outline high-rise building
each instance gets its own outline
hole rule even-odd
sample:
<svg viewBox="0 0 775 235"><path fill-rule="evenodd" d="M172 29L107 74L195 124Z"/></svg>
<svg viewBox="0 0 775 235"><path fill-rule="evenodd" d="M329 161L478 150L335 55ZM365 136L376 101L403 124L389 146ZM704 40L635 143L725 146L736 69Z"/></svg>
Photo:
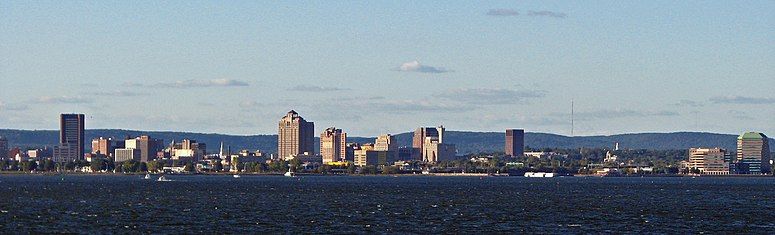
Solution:
<svg viewBox="0 0 775 235"><path fill-rule="evenodd" d="M421 127L415 130L413 137L412 147L413 149L412 154L412 158L416 160L420 160L424 159L424 153L423 149L426 142L435 141L439 143L444 143L444 135L445 129L442 125L438 127Z"/></svg>
<svg viewBox="0 0 775 235"><path fill-rule="evenodd" d="M524 152L524 129L506 129L505 136L505 154L509 156L515 157L519 156L519 157L523 156Z"/></svg>
<svg viewBox="0 0 775 235"><path fill-rule="evenodd" d="M0 137L0 160L6 160L4 159L8 158L8 152L9 150L8 145L8 141L5 137L1 136Z"/></svg>
<svg viewBox="0 0 775 235"><path fill-rule="evenodd" d="M756 132L746 132L738 137L737 142L737 161L738 173L743 174L766 174L771 172L769 141L769 138L764 134Z"/></svg>
<svg viewBox="0 0 775 235"><path fill-rule="evenodd" d="M143 162L147 162L155 160L158 152L163 148L163 140L151 138L152 137L144 135L131 139L125 140L125 149L136 149L139 151L140 157L139 161Z"/></svg>
<svg viewBox="0 0 775 235"><path fill-rule="evenodd" d="M394 161L395 161L399 160L398 155L399 151L398 150L399 147L397 141L396 142L396 137L389 134L385 134L378 136L375 141L375 143L374 150L379 151L386 151L395 156L389 156L390 159L394 159Z"/></svg>
<svg viewBox="0 0 775 235"><path fill-rule="evenodd" d="M396 151L397 153L398 147L399 147L395 137L389 134L386 134L378 136L375 142L375 150L380 151Z"/></svg>
<svg viewBox="0 0 775 235"><path fill-rule="evenodd" d="M727 154L726 150L719 148L689 148L689 157L687 166L691 171L696 169L700 174L717 175L725 175L730 174L729 164L726 160L727 158Z"/></svg>
<svg viewBox="0 0 775 235"><path fill-rule="evenodd" d="M308 122L301 117L298 113L291 109L279 122L278 129L278 155L280 159L284 159L293 156L305 153L306 152L314 156L314 122Z"/></svg>
<svg viewBox="0 0 775 235"><path fill-rule="evenodd" d="M58 152L56 148L54 150L54 158L59 160L70 159L74 160L83 158L84 152L84 140L85 136L84 132L85 128L84 123L84 114L60 114L60 135L59 150ZM68 148L74 148L71 150L62 150L67 147ZM60 154L71 154L73 156L66 156ZM57 152L61 155L57 157Z"/></svg>
<svg viewBox="0 0 775 235"><path fill-rule="evenodd" d="M320 140L320 151L322 158L322 162L324 163L340 161L345 161L346 157L346 134L341 129L337 129L334 127L330 127L321 133Z"/></svg>
<svg viewBox="0 0 775 235"><path fill-rule="evenodd" d="M429 139L423 146L422 161L427 162L435 163L441 161L449 161L454 160L456 154L456 150L455 145L441 143L437 141Z"/></svg>
<svg viewBox="0 0 775 235"><path fill-rule="evenodd" d="M112 156L114 147L112 142L113 142L111 138L109 138L100 137L92 140L92 149L91 153L94 154L100 154L106 156Z"/></svg>

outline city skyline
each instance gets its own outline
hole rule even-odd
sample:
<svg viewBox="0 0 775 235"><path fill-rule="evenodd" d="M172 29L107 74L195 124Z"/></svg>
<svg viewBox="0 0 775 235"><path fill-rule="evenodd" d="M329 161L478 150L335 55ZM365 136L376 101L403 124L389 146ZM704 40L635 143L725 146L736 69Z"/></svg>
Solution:
<svg viewBox="0 0 775 235"><path fill-rule="evenodd" d="M0 43L4 63L0 71L0 129L58 129L49 120L60 113L86 113L90 129L165 130L246 135L275 133L277 116L292 109L319 123L316 134L328 126L338 126L353 136L375 136L385 133L407 133L418 126L445 125L455 130L499 132L510 127L528 131L571 135L570 102L575 102L575 136L604 135L624 133L693 131L733 134L748 131L775 133L775 93L775 58L774 35L775 3L766 1L737 4L730 2L663 2L585 3L560 1L471 3L459 2L377 2L343 5L335 3L234 3L222 4L175 2L156 3L94 2L65 2L53 5L30 2L8 2L0 5L3 12Z"/></svg>

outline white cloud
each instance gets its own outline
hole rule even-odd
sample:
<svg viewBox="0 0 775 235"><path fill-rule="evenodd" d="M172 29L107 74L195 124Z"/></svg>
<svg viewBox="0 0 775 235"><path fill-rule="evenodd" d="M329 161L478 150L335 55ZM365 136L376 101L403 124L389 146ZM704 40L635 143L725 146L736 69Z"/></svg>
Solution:
<svg viewBox="0 0 775 235"><path fill-rule="evenodd" d="M543 11L529 11L528 14L528 16L540 17L547 17L562 18L566 18L567 16L566 14L561 12Z"/></svg>
<svg viewBox="0 0 775 235"><path fill-rule="evenodd" d="M714 103L735 104L775 104L775 98L759 98L755 97L733 96L725 96L723 97L716 97L710 98L710 101Z"/></svg>
<svg viewBox="0 0 775 235"><path fill-rule="evenodd" d="M468 104L489 105L509 104L513 104L531 99L545 97L544 92L540 91L518 90L503 89L497 88L493 89L489 88L462 88L448 91L444 93L436 95L436 97Z"/></svg>
<svg viewBox="0 0 775 235"><path fill-rule="evenodd" d="M406 62L401 64L397 69L398 71L409 72L433 73L441 73L448 72L450 71L444 68L425 65L421 64L419 61L415 60L414 61Z"/></svg>
<svg viewBox="0 0 775 235"><path fill-rule="evenodd" d="M52 104L76 104L91 103L94 101L93 100L77 96L42 96L37 99L38 104L39 103Z"/></svg>
<svg viewBox="0 0 775 235"><path fill-rule="evenodd" d="M299 85L288 89L286 90L292 91L313 92L322 92L335 91L339 91L350 90L346 88L332 87L313 86L309 85Z"/></svg>
<svg viewBox="0 0 775 235"><path fill-rule="evenodd" d="M129 83L123 83L124 86L146 87L155 88L189 88L212 87L229 87L250 86L247 82L237 80L229 79L196 80L191 79L189 80L182 80L171 82L164 82L153 84Z"/></svg>
<svg viewBox="0 0 775 235"><path fill-rule="evenodd" d="M520 14L515 10L511 9L490 9L486 14L490 16L516 16Z"/></svg>

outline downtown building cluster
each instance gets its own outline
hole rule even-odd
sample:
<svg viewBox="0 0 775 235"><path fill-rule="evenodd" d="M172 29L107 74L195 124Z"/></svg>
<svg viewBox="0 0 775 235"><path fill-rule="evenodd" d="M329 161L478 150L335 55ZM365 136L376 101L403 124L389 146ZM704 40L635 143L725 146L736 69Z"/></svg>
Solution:
<svg viewBox="0 0 775 235"><path fill-rule="evenodd" d="M165 162L163 170L176 171L191 171L191 169L206 171L240 171L239 163L267 164L278 162L285 164L292 162L304 170L313 170L322 167L338 168L373 166L377 168L394 167L402 170L413 171L433 167L436 163L467 159L458 155L455 145L449 141L445 127L419 127L412 133L411 145L400 145L395 135L388 133L381 134L371 142L349 142L346 131L335 127L324 128L316 141L315 123L304 119L300 114L292 110L281 117L278 123L277 142L277 153L267 155L260 151L240 150L233 153L230 147L225 149L222 141L218 153L207 153L207 144L188 139L172 140L168 143L148 135L116 137L98 137L91 140L91 152L86 152L84 114L60 114L59 142L52 147L37 148L24 151L18 148L10 148L8 139L0 135L0 153L7 153L7 159L19 162L48 160L62 164L76 161L91 162L97 160L117 163L130 162L146 163L158 161ZM770 151L768 137L759 132L746 132L738 137L736 152L717 147L688 149L686 160L681 162L679 168L688 174L711 175L756 175L771 174L773 162ZM520 157L524 159L565 159L569 156L551 152L537 151L525 152L525 132L521 129L506 129L504 137L504 155L508 157ZM609 151L600 163L590 163L586 165L587 172L602 175L621 174L623 170L639 172L654 170L649 166L624 164L615 154ZM507 162L506 167L533 167L519 162ZM493 157L478 157L470 158L470 162L486 162ZM194 165L188 170L182 169L185 164ZM619 151L618 143L613 151Z"/></svg>
<svg viewBox="0 0 775 235"><path fill-rule="evenodd" d="M756 132L745 132L737 138L737 148L734 156L727 150L719 147L709 148L690 148L687 160L682 163L689 174L710 175L754 175L771 174L773 162L769 146L769 139L766 135Z"/></svg>

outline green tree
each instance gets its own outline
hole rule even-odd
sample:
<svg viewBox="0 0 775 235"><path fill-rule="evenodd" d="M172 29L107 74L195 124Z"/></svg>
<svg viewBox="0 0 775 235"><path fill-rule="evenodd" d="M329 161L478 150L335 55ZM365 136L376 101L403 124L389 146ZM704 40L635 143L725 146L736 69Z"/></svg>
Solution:
<svg viewBox="0 0 775 235"><path fill-rule="evenodd" d="M195 168L193 164L194 163L188 162L185 164L184 171L190 172L194 172L195 170Z"/></svg>
<svg viewBox="0 0 775 235"><path fill-rule="evenodd" d="M215 163L213 165L213 170L217 172L219 172L223 170L223 166L221 162L222 161L215 161Z"/></svg>
<svg viewBox="0 0 775 235"><path fill-rule="evenodd" d="M393 166L384 166L382 169L382 174L397 174L398 172L398 168Z"/></svg>
<svg viewBox="0 0 775 235"><path fill-rule="evenodd" d="M75 162L66 162L64 165L65 170L68 171L74 171L76 166Z"/></svg>
<svg viewBox="0 0 775 235"><path fill-rule="evenodd" d="M245 165L238 159L240 158L233 158L233 161L231 163L231 167L233 167L239 172L243 171L245 167Z"/></svg>
<svg viewBox="0 0 775 235"><path fill-rule="evenodd" d="M126 173L136 172L139 170L140 166L140 165L137 161L133 160L127 160L129 161L125 161L121 164L123 172Z"/></svg>
<svg viewBox="0 0 775 235"><path fill-rule="evenodd" d="M155 160L153 161L149 161L151 162L146 163L147 171L150 172L157 172L159 168L158 167L159 162Z"/></svg>
<svg viewBox="0 0 775 235"><path fill-rule="evenodd" d="M357 169L357 167L353 164L348 164L347 168L346 169L348 174L355 174L355 173Z"/></svg>
<svg viewBox="0 0 775 235"><path fill-rule="evenodd" d="M21 171L26 172L30 171L30 162L28 161L23 161L19 163L19 168L20 166Z"/></svg>
<svg viewBox="0 0 775 235"><path fill-rule="evenodd" d="M104 161L100 159L93 159L91 163L90 162L90 167L93 172L98 172L104 168Z"/></svg>
<svg viewBox="0 0 775 235"><path fill-rule="evenodd" d="M376 166L371 165L367 165L367 166L361 168L361 174L376 174L377 172Z"/></svg>

